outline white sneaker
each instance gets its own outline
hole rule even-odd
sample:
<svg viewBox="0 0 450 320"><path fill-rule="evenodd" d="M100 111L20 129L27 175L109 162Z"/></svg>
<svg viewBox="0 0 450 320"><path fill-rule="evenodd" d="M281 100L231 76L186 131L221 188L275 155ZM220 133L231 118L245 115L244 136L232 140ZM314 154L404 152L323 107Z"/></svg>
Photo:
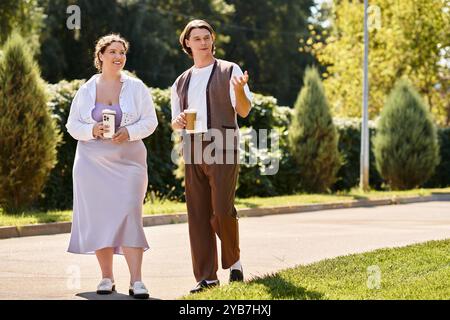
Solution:
<svg viewBox="0 0 450 320"><path fill-rule="evenodd" d="M115 286L114 282L110 279L108 278L103 278L97 287L97 294L110 294L115 291Z"/></svg>
<svg viewBox="0 0 450 320"><path fill-rule="evenodd" d="M129 295L135 297L133 298L142 299L147 299L149 298L149 294L143 282L139 281L135 281L133 285L130 284L129 293Z"/></svg>

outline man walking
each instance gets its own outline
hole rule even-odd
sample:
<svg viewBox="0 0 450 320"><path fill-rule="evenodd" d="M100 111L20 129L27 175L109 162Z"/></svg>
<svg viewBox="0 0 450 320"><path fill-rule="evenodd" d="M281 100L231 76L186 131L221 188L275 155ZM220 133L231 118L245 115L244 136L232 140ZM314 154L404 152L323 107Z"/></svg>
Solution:
<svg viewBox="0 0 450 320"><path fill-rule="evenodd" d="M243 280L243 270L240 260L239 235L237 211L234 206L235 192L239 168L239 129L237 123L237 114L243 117L247 116L251 107L252 96L247 84L249 77L247 73L243 74L239 66L234 63L215 58L215 33L211 26L203 20L193 20L187 24L180 36L180 43L183 49L194 61L194 65L178 77L171 89L172 129L186 129L186 111L196 111L195 129L188 134L183 130L183 145L185 165L185 190L187 206L189 231L193 269L197 284L190 293L199 292L206 288L219 285L219 281L217 277L218 263L216 241L216 233L221 243L222 269L230 269L230 282ZM206 155L211 154L213 161Z"/></svg>

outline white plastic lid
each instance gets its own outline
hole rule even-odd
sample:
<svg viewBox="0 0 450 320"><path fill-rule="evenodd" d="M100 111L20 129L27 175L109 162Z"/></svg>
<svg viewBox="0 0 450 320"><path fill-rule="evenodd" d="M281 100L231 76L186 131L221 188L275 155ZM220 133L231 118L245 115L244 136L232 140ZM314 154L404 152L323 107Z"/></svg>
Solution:
<svg viewBox="0 0 450 320"><path fill-rule="evenodd" d="M101 111L103 112L101 113L106 114L104 113L110 114L114 114L115 116L116 112L117 111L109 109L105 109Z"/></svg>

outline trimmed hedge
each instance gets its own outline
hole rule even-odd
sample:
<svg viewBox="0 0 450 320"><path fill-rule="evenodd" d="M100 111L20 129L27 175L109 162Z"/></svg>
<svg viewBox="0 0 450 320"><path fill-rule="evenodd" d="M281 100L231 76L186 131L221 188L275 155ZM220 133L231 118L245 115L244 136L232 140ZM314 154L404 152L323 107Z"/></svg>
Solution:
<svg viewBox="0 0 450 320"><path fill-rule="evenodd" d="M438 128L437 132L440 149L440 164L436 167L434 175L424 184L424 187L429 188L441 188L450 186L450 127L446 128Z"/></svg>
<svg viewBox="0 0 450 320"><path fill-rule="evenodd" d="M181 180L176 178L174 172L177 166L171 159L171 153L174 142L171 139L172 132L171 121L170 89L161 90L154 87L151 91L156 110L158 121L158 126L156 130L150 137L143 140L147 148L148 153L147 158L149 184L148 188L150 200L156 197L160 199L184 200L184 189L181 184Z"/></svg>
<svg viewBox="0 0 450 320"><path fill-rule="evenodd" d="M259 151L255 148L260 147L259 134L256 146L251 146L253 152L258 156L256 165L241 163L238 184L236 194L239 197L262 196L272 196L294 192L295 184L298 180L295 176L295 166L287 147L287 134L292 115L292 110L287 107L278 107L276 98L269 96L265 96L258 94L254 94L252 109L248 117L244 118L238 117L238 123L243 133L247 129L253 128L258 134L260 129L266 129L270 128L278 130L280 137L279 141L280 149L280 153ZM263 163L265 157L278 158L279 162L279 169L277 174L273 175L265 175L261 173L267 165ZM250 147L248 145L243 156L249 158ZM268 138L268 147L271 147L271 140Z"/></svg>
<svg viewBox="0 0 450 320"><path fill-rule="evenodd" d="M236 193L238 197L283 195L298 192L298 169L288 149L288 130L291 122L292 108L278 106L275 98L254 93L253 107L248 117L244 119L238 117L239 127L244 128L264 129L275 128L280 134L279 145L280 149L278 154L268 154L279 159L279 172L274 175L262 175L259 169L263 167L262 159L259 159L256 166L241 165L238 185ZM68 134L65 125L73 96L83 81L78 79L70 82L65 81L49 86L51 97L49 104L59 127L63 134L63 141L58 148L58 163L52 171L49 179L37 205L42 209L70 209L72 205L72 169L77 141ZM169 89L152 89L152 93L159 123L158 128L152 136L144 140L148 153L148 171L149 179L148 198L156 197L166 199L184 199L184 189L182 185L182 180L176 178L174 173L177 167L171 160L171 152L173 144L171 140L172 130L170 126L171 114ZM344 162L337 175L338 179L331 191L347 190L357 186L359 182L360 134L360 121L353 119L333 119L339 135L339 143L338 147ZM430 187L445 187L450 185L450 128L438 129L441 152L441 162L436 170L436 174L423 186ZM371 149L370 158L370 186L374 189L379 189L383 187L383 182L375 167L374 155ZM369 122L371 142L375 132L375 123Z"/></svg>
<svg viewBox="0 0 450 320"><path fill-rule="evenodd" d="M65 127L69 113L72 100L80 86L86 81L82 80L74 80L70 82L64 80L56 84L49 84L48 89L50 96L49 107L55 118L57 126L62 134L62 141L57 148L57 156L58 162L52 171L43 191L40 196L36 204L40 209L68 209L72 207L73 193L72 174L72 170L77 142L76 140L72 138Z"/></svg>
<svg viewBox="0 0 450 320"><path fill-rule="evenodd" d="M349 190L354 187L359 185L360 177L360 155L361 133L361 123L360 119L355 119L335 118L334 120L339 136L339 142L338 147L344 162L337 175L338 179L332 188L333 191L345 190ZM369 153L369 184L371 188L377 190L381 189L383 181L377 170L376 170L374 153L371 147ZM369 122L369 145L372 146L373 140L375 133L375 123L372 121Z"/></svg>
<svg viewBox="0 0 450 320"><path fill-rule="evenodd" d="M72 170L76 149L77 141L70 136L65 127L70 110L72 100L79 87L83 84L85 80L74 80L70 82L62 81L57 84L48 85L51 97L49 105L56 119L57 125L63 135L62 143L57 148L58 163L52 171L43 191L35 206L43 210L56 209L71 209L73 197ZM170 159L171 145L172 147L170 121L171 117L170 104L170 94L169 90L153 89L152 93L159 123L157 129L153 135L143 140L148 150L147 160L149 181L148 190L148 196L164 199L178 199L182 196L184 191L181 186L181 182L175 178L173 171L176 167Z"/></svg>

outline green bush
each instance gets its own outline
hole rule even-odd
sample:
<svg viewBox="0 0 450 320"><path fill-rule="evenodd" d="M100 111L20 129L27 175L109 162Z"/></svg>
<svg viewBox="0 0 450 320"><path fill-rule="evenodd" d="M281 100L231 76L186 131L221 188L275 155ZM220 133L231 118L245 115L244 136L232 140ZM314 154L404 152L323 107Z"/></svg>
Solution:
<svg viewBox="0 0 450 320"><path fill-rule="evenodd" d="M243 156L247 160L250 156L250 152L257 157L256 164L246 164L245 162L241 164L237 188L236 193L238 197L263 196L272 196L294 192L295 181L297 180L295 166L289 153L287 146L287 130L289 126L291 115L291 109L287 107L281 107L277 105L277 100L273 97L254 93L252 108L248 117L244 118L238 117L238 123L243 133L248 129L254 129L258 135L256 145L251 145L247 144ZM278 130L280 151L272 150L271 139L268 139L268 150L262 149L259 139L259 129ZM274 175L262 174L267 172L268 164L263 162L268 158L277 158L279 162L279 171ZM266 132L270 135L270 130Z"/></svg>
<svg viewBox="0 0 450 320"><path fill-rule="evenodd" d="M294 109L278 106L274 97L254 94L253 106L248 118L237 118L243 131L247 128L262 129L275 129L280 133L279 152L262 152L254 146L252 151L261 156L253 167L242 163L236 192L239 197L283 195L298 192L299 168L289 150L288 135ZM150 138L144 140L148 151L149 194L147 198L184 199L183 180L183 172L179 170L179 177L175 177L177 166L170 161L172 147L170 122L171 118L170 93L168 89L152 89L152 94L156 109L159 123L157 130ZM39 201L40 206L45 209L55 208L66 209L72 207L72 167L77 142L67 132L64 126L66 122L72 98L83 81L77 80L70 82L63 81L55 85L48 85L51 96L49 104L58 125L63 133L63 143L58 146L58 164L53 170ZM344 162L338 172L336 183L331 187L334 191L351 189L359 184L360 135L360 119L335 119L335 126L339 134L338 148ZM439 131L442 161L433 177L427 184L428 187L434 187L450 185L450 129L443 129ZM370 184L373 189L380 189L383 182L375 167L375 160L371 147L370 164ZM279 171L274 175L262 175L265 167L263 162L264 156L279 158ZM370 121L369 126L372 146L376 126ZM248 157L250 151L247 147L244 155Z"/></svg>
<svg viewBox="0 0 450 320"><path fill-rule="evenodd" d="M450 127L446 128L438 128L438 135L440 151L440 158L441 160L439 164L436 168L434 175L425 183L424 187L431 188L437 188L446 187L450 186Z"/></svg>
<svg viewBox="0 0 450 320"><path fill-rule="evenodd" d="M338 150L338 138L336 130L334 126L319 75L316 69L308 68L305 73L304 86L301 90L294 108L295 109L290 128L289 135L289 144L291 152L298 166L299 172L298 176L301 189L307 192L316 193L327 192L336 180L336 174L339 169L341 162Z"/></svg>
<svg viewBox="0 0 450 320"><path fill-rule="evenodd" d="M57 126L62 133L62 142L57 148L57 163L52 171L43 191L36 204L40 209L70 209L72 206L73 194L72 171L77 141L70 136L65 127L70 110L71 103L76 92L85 80L74 80L69 82L64 80L56 84L48 84L48 90L50 93L50 100L48 104L56 121Z"/></svg>
<svg viewBox="0 0 450 320"><path fill-rule="evenodd" d="M171 153L174 143L171 139L172 132L171 121L170 89L161 89L153 88L152 95L156 110L159 124L153 135L143 141L147 147L148 154L147 158L149 182L149 191L151 195L161 199L182 200L184 196L184 191L181 184L181 180L176 178L174 172L178 166L171 161Z"/></svg>
<svg viewBox="0 0 450 320"><path fill-rule="evenodd" d="M75 93L85 80L74 80L70 82L62 81L57 84L48 85L51 97L49 105L56 120L57 125L63 133L63 140L57 149L58 163L51 172L50 177L36 205L44 210L55 209L71 209L73 197L72 171L77 141L70 136L65 127L70 110L70 106ZM180 181L176 179L173 173L175 166L171 160L170 154L172 147L170 121L171 116L170 105L170 94L169 90L151 89L159 123L157 128L153 135L143 140L148 150L147 160L149 181L148 190L150 198L154 197L168 199L182 199L183 192Z"/></svg>
<svg viewBox="0 0 450 320"><path fill-rule="evenodd" d="M275 129L277 129L279 134L279 148L280 150L278 155L279 161L279 171L275 175L269 176L278 195L292 194L298 191L298 179L299 169L291 152L289 146L289 130L291 123L294 110L288 107L279 106L274 110L274 115L277 120Z"/></svg>
<svg viewBox="0 0 450 320"><path fill-rule="evenodd" d="M413 87L405 81L401 80L397 82L393 90L389 96L381 114L374 143L374 150L377 168L381 175L388 183L392 189L411 189L419 186L430 178L439 162L439 149L436 130L430 115L420 97Z"/></svg>
<svg viewBox="0 0 450 320"><path fill-rule="evenodd" d="M0 67L0 174L0 205L8 212L16 212L30 206L42 190L51 170L56 165L56 147L60 140L60 136L55 123L47 106L47 97L45 85L40 77L38 65L32 60L32 55L25 42L19 35L15 34L9 38L5 45Z"/></svg>
<svg viewBox="0 0 450 320"><path fill-rule="evenodd" d="M269 150L264 150L258 149L262 147L259 143L259 134L255 145L247 143L242 155L244 158L248 159L251 152L256 158L256 164L250 164L245 162L241 163L236 193L237 197L266 196L271 196L293 192L294 183L297 179L292 172L295 166L289 154L287 146L287 129L289 126L291 114L291 109L287 107L281 107L277 105L277 100L273 97L254 93L251 112L247 118L238 117L238 122L242 134L247 130L254 129L258 135L259 129L275 129L280 132L280 151L270 151L271 141L269 138L268 144ZM278 158L280 162L278 174L273 175L267 175L267 164L263 163L267 157ZM176 170L176 175L182 182L184 178L184 163L180 161Z"/></svg>
<svg viewBox="0 0 450 320"><path fill-rule="evenodd" d="M361 120L352 118L348 119L339 118L335 118L334 122L338 132L339 138L338 148L342 158L343 163L337 174L337 180L331 189L334 191L345 190L349 190L359 185L360 173L360 157L361 125ZM372 148L369 148L369 184L372 189L381 189L383 181L376 169L375 160ZM376 131L374 122L369 120L369 144L372 145L374 136Z"/></svg>
<svg viewBox="0 0 450 320"><path fill-rule="evenodd" d="M260 95L262 94L253 93L253 97L252 106L251 110L249 114L246 118L242 118L238 116L238 121L239 127L251 127L256 130L261 129L269 129L275 127L287 126L290 121L290 115L289 111L286 111L287 107L281 107L277 105L277 101L275 97Z"/></svg>

